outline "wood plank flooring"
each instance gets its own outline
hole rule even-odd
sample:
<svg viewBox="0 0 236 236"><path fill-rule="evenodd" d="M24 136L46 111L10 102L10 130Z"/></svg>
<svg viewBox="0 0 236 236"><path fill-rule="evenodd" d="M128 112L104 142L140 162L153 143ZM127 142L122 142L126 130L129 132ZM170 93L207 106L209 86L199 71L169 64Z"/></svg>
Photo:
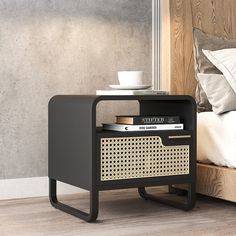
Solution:
<svg viewBox="0 0 236 236"><path fill-rule="evenodd" d="M178 210L164 205L141 199L138 195L136 189L107 191L100 193L100 210L97 223L87 223L74 217L53 208L50 204L47 198L36 198L4 201L0 201L0 236L45 236L49 235L66 236L82 235L89 236L119 236L123 235L130 236L182 235L180 236L191 235L236 235L236 204L227 202L220 200L199 196L195 209L189 212ZM75 195L63 196L62 201L69 202L74 206L84 206L88 203L87 199L88 193L81 193ZM160 189L151 189L155 192Z"/></svg>

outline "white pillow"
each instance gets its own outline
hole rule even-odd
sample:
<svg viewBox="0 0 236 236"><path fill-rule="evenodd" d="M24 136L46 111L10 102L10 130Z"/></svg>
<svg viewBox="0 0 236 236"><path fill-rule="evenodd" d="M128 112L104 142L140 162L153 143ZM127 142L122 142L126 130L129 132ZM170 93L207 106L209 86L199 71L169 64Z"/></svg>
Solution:
<svg viewBox="0 0 236 236"><path fill-rule="evenodd" d="M203 48L203 52L208 59L222 72L228 82L231 86L235 93L236 91L236 48L231 48L227 49L224 49L215 51L205 50Z"/></svg>
<svg viewBox="0 0 236 236"><path fill-rule="evenodd" d="M198 73L197 76L200 83L202 87L206 94L209 101L212 106L213 111L217 114L219 114L230 111L235 110L236 110L236 94L229 84L225 78L225 76L220 74L204 74Z"/></svg>

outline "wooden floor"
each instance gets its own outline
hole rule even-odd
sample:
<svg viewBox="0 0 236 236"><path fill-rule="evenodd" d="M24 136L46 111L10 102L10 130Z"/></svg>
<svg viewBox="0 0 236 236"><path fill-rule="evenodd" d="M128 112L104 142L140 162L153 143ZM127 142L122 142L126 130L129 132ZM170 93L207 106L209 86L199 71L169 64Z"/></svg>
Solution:
<svg viewBox="0 0 236 236"><path fill-rule="evenodd" d="M194 235L215 235L236 235L236 204L214 199L203 197L199 197L195 208L192 212L186 212L179 210L160 204L140 199L135 189L128 190L108 191L100 193L100 210L97 223L86 223L76 218L51 207L47 198L36 198L4 201L0 201L0 236L36 236L40 235L47 236L73 236L77 235L96 236L111 236L122 235L135 236L178 235L185 236ZM83 193L76 195L64 196L63 200L70 203L74 206L83 206L87 204L87 193Z"/></svg>

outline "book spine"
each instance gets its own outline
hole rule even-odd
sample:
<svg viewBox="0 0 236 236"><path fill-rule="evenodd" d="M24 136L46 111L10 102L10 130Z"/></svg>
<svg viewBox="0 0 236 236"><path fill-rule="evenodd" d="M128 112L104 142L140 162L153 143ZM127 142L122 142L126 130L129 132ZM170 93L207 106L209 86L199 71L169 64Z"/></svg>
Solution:
<svg viewBox="0 0 236 236"><path fill-rule="evenodd" d="M127 126L126 129L128 131L147 131L151 130L149 131L160 130L183 130L183 124L159 124L157 125L137 125Z"/></svg>
<svg viewBox="0 0 236 236"><path fill-rule="evenodd" d="M108 130L117 131L147 131L164 130L183 130L184 127L183 124L168 124L150 125L129 125L111 124L103 124L103 128Z"/></svg>
<svg viewBox="0 0 236 236"><path fill-rule="evenodd" d="M150 117L145 117L139 116L141 117L134 117L133 120L133 124L136 125L141 125L158 124L179 124L180 122L180 118L177 116L166 116Z"/></svg>

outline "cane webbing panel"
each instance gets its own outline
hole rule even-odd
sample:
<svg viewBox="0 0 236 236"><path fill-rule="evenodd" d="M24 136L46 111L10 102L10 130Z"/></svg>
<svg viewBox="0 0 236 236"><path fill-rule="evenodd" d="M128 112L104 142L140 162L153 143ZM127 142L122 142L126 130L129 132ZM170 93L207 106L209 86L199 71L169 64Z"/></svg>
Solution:
<svg viewBox="0 0 236 236"><path fill-rule="evenodd" d="M164 146L160 137L158 136L145 136L143 137L125 137L105 138L101 138L101 181L113 180L128 179L150 177L180 175L189 174L189 145L168 146Z"/></svg>

